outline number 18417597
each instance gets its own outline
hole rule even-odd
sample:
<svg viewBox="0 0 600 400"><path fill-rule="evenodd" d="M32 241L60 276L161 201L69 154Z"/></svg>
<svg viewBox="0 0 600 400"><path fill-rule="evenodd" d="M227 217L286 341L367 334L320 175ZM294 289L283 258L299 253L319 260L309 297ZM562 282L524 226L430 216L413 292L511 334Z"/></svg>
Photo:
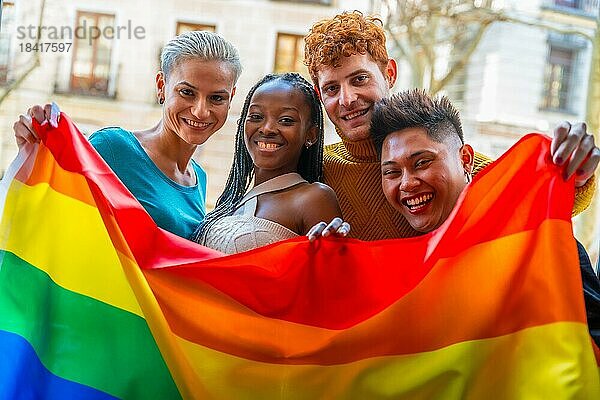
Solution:
<svg viewBox="0 0 600 400"><path fill-rule="evenodd" d="M41 42L37 43L27 43L19 43L19 47L21 52L54 52L52 53L61 52L69 52L73 42L59 43L45 43Z"/></svg>

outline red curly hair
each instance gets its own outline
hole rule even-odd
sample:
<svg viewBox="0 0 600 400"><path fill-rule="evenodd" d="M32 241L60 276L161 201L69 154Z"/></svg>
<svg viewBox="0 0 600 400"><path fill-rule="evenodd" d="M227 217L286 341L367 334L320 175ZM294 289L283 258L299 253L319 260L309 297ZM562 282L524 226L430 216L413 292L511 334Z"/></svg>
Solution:
<svg viewBox="0 0 600 400"><path fill-rule="evenodd" d="M305 38L305 56L304 63L308 68L313 82L318 86L317 72L320 66L340 66L342 57L347 57L357 54L369 54L380 66L383 73L388 62L388 54L386 48L386 38L384 33L382 21L378 18L370 16L365 16L359 11L341 13L332 18L319 21L314 24Z"/></svg>

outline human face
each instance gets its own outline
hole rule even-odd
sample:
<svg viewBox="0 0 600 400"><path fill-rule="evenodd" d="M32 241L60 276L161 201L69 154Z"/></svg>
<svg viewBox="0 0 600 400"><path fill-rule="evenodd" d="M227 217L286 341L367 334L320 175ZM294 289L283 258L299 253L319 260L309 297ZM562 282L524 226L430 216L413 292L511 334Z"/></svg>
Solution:
<svg viewBox="0 0 600 400"><path fill-rule="evenodd" d="M367 52L366 54L356 54L342 59L340 67L322 66L317 73L319 91L328 117L337 128L342 138L352 141L357 141L369 138L373 106L376 102L389 95L389 90L395 82L397 69L395 61L390 59L383 73L380 65L375 62Z"/></svg>
<svg viewBox="0 0 600 400"><path fill-rule="evenodd" d="M255 180L257 184L282 174L297 171L298 162L304 145L308 139L314 143L317 129L311 122L311 111L305 96L300 90L281 80L275 80L264 84L255 91L250 101L244 128L244 140L255 167Z"/></svg>
<svg viewBox="0 0 600 400"><path fill-rule="evenodd" d="M410 225L419 232L426 233L438 228L449 216L466 184L465 171L471 171L473 159L473 151L470 145L460 146L459 139L446 139L442 144L430 138L424 128L408 128L389 134L383 142L381 167L382 175L382 187L387 201L406 218Z"/></svg>
<svg viewBox="0 0 600 400"><path fill-rule="evenodd" d="M164 132L173 134L188 145L199 145L203 143L225 123L235 89L235 74L232 68L228 63L220 61L204 61L192 58L182 61L172 69L166 81L161 71L157 76L157 83L158 95L165 98L163 113Z"/></svg>

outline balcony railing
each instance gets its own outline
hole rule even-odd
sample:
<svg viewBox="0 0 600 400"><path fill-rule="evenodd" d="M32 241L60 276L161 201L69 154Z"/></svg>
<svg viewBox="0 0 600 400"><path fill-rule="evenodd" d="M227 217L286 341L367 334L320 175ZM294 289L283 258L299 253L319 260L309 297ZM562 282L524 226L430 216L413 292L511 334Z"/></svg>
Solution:
<svg viewBox="0 0 600 400"><path fill-rule="evenodd" d="M544 0L544 8L572 14L595 18L598 17L598 13L600 5L600 0Z"/></svg>

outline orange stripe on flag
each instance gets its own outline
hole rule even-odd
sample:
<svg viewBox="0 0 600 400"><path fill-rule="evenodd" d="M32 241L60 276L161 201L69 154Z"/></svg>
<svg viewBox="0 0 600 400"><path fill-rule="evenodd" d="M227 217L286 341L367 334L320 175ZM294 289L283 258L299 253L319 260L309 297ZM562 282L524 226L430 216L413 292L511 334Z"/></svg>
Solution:
<svg viewBox="0 0 600 400"><path fill-rule="evenodd" d="M465 341L494 337L515 332L530 327L561 321L585 322L585 312L581 302L566 302L563 295L554 289L558 279L563 290L581 291L581 278L577 275L562 276L560 262L565 257L557 257L557 250L569 255L570 244L562 250L554 249L556 235L567 235L571 228L567 222L547 220L536 230L513 235L472 247L449 261L441 260L413 291L380 313L348 329L335 331L261 316L200 280L181 279L174 268L144 272L174 332L185 339L232 355L266 362L300 364L332 364L345 363L364 358L430 351ZM188 272L209 267L209 262L197 267L185 267ZM331 255L330 263L338 262L335 255ZM353 271L349 270L346 275L352 280Z"/></svg>
<svg viewBox="0 0 600 400"><path fill-rule="evenodd" d="M86 178L80 174L66 171L56 163L52 154L48 148L44 146L40 146L37 153L35 163L32 167L30 175L26 180L22 173L15 177L30 186L42 183L47 183L56 191L70 197L81 201L92 206L96 207L94 199L88 185Z"/></svg>

